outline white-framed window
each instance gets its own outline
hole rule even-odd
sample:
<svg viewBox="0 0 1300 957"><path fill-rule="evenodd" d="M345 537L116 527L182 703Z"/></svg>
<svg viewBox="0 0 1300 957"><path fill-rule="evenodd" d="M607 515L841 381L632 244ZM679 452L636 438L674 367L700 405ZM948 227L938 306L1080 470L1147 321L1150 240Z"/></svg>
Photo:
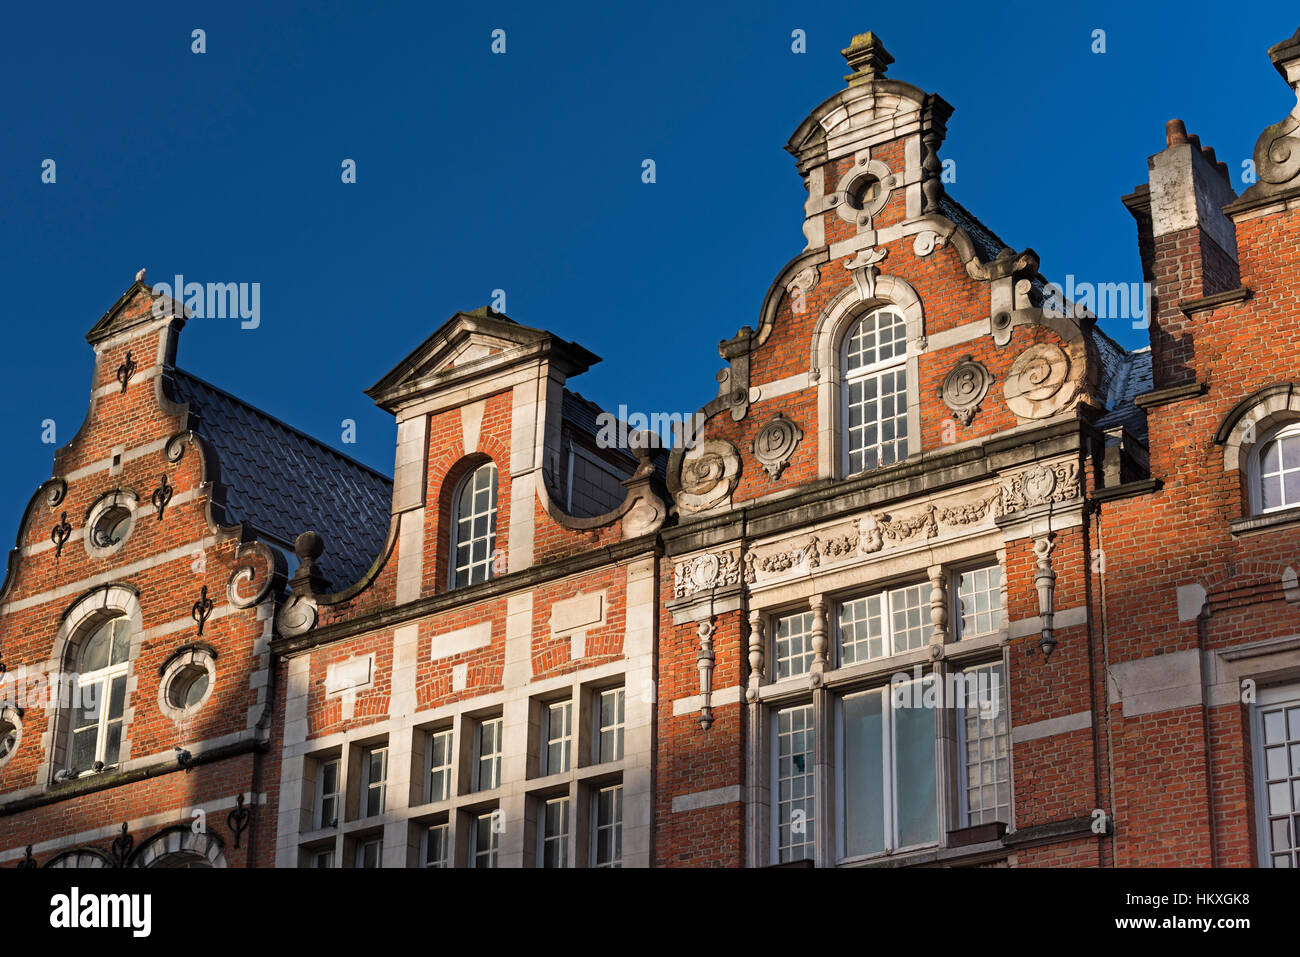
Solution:
<svg viewBox="0 0 1300 957"><path fill-rule="evenodd" d="M957 717L961 752L959 789L962 820L967 827L996 821L1011 825L1011 750L1005 664L999 661L963 669L962 700Z"/></svg>
<svg viewBox="0 0 1300 957"><path fill-rule="evenodd" d="M444 729L431 732L428 736L428 746L429 764L426 793L426 802L436 802L446 800L450 797L453 761L453 729Z"/></svg>
<svg viewBox="0 0 1300 957"><path fill-rule="evenodd" d="M497 469L494 463L488 462L476 468L463 478L453 499L451 555L451 587L460 587L486 581L491 577L494 551L497 513Z"/></svg>
<svg viewBox="0 0 1300 957"><path fill-rule="evenodd" d="M361 839L357 842L356 853L356 868L380 868L382 864L382 836L374 836Z"/></svg>
<svg viewBox="0 0 1300 957"><path fill-rule="evenodd" d="M839 661L841 665L858 663L925 647L928 641L929 619L929 584L914 584L889 589L841 603L838 610L838 631Z"/></svg>
<svg viewBox="0 0 1300 957"><path fill-rule="evenodd" d="M442 822L428 826L424 836L424 866L428 868L447 868L449 864L450 834L450 826L448 822Z"/></svg>
<svg viewBox="0 0 1300 957"><path fill-rule="evenodd" d="M620 868L621 864L623 811L622 807L623 789L622 784L597 789L593 798L592 866L599 868Z"/></svg>
<svg viewBox="0 0 1300 957"><path fill-rule="evenodd" d="M846 476L902 461L908 456L908 395L906 366L907 324L901 311L891 305L868 311L849 326L840 348L843 464Z"/></svg>
<svg viewBox="0 0 1300 957"><path fill-rule="evenodd" d="M570 832L570 800L567 795L543 801L541 809L541 818L539 860L540 866L544 868L564 868L568 866L568 848Z"/></svg>
<svg viewBox="0 0 1300 957"><path fill-rule="evenodd" d="M497 868L501 814L499 809L475 815L471 831L470 866L476 868Z"/></svg>
<svg viewBox="0 0 1300 957"><path fill-rule="evenodd" d="M317 768L316 792L313 819L314 828L319 829L336 827L338 820L340 772L341 762L337 759L320 761Z"/></svg>
<svg viewBox="0 0 1300 957"><path fill-rule="evenodd" d="M814 775L815 753L813 706L806 704L777 711L773 717L773 770L776 813L773 820L774 838L777 862L783 863L814 857L815 789Z"/></svg>
<svg viewBox="0 0 1300 957"><path fill-rule="evenodd" d="M76 773L83 773L94 769L96 765L107 766L118 763L121 747L131 640L130 621L126 616L103 621L83 642L78 656L77 697L72 712L69 746L69 768Z"/></svg>
<svg viewBox="0 0 1300 957"><path fill-rule="evenodd" d="M362 817L370 817L384 813L386 805L386 783L388 764L388 748L384 746L363 750L361 766L362 772L361 792L362 804Z"/></svg>
<svg viewBox="0 0 1300 957"><path fill-rule="evenodd" d="M957 639L974 637L995 632L1001 627L1003 614L1002 587L1002 573L1000 565L995 562L991 564L956 573L956 590L958 602L955 618Z"/></svg>
<svg viewBox="0 0 1300 957"><path fill-rule="evenodd" d="M775 672L777 680L805 674L810 670L814 659L812 637L813 615L811 611L777 617L774 630L774 637L776 668Z"/></svg>
<svg viewBox="0 0 1300 957"><path fill-rule="evenodd" d="M926 705L927 687L933 675L922 679L846 695L838 702L840 762L838 784L841 830L839 855L849 858L933 844L939 841L939 826L936 745L938 708Z"/></svg>
<svg viewBox="0 0 1300 957"><path fill-rule="evenodd" d="M543 716L543 748L541 774L546 775L562 773L569 771L571 762L572 736L572 700L547 704Z"/></svg>
<svg viewBox="0 0 1300 957"><path fill-rule="evenodd" d="M1251 457L1251 510L1257 514L1291 508L1300 507L1300 423L1289 423L1265 436L1258 446L1258 452Z"/></svg>
<svg viewBox="0 0 1300 957"><path fill-rule="evenodd" d="M474 791L490 791L500 786L503 721L502 717L482 719L476 726L474 747L475 759Z"/></svg>
<svg viewBox="0 0 1300 957"><path fill-rule="evenodd" d="M322 869L330 869L334 867L334 859L335 851L331 848L313 852L311 859L313 868Z"/></svg>
<svg viewBox="0 0 1300 957"><path fill-rule="evenodd" d="M1259 832L1260 863L1263 867L1286 868L1300 867L1300 684L1281 687L1260 689L1253 711L1254 762L1256 782L1256 819Z"/></svg>
<svg viewBox="0 0 1300 957"><path fill-rule="evenodd" d="M625 688L620 687L601 691L598 696L596 720L597 724L597 749L596 758L598 763L603 763L622 760L624 753L625 705Z"/></svg>

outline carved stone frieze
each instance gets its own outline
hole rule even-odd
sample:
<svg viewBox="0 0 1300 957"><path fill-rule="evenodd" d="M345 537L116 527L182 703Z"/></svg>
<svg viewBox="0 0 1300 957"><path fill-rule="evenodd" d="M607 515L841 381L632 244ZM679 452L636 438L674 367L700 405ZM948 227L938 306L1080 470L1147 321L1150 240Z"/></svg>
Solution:
<svg viewBox="0 0 1300 957"><path fill-rule="evenodd" d="M674 598L686 598L697 592L739 583L741 579L741 564L737 550L731 550L694 556L675 565Z"/></svg>
<svg viewBox="0 0 1300 957"><path fill-rule="evenodd" d="M1074 500L1080 496L1080 479L1078 465L1072 462L1060 462L1047 465L1037 465L1023 471L1002 478L998 514L1006 515L1051 502L1062 502Z"/></svg>

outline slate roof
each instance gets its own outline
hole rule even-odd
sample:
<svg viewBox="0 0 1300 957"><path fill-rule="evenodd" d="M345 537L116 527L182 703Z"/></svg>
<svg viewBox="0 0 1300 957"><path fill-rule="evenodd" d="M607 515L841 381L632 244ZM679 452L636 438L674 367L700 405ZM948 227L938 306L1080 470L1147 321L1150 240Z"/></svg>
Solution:
<svg viewBox="0 0 1300 957"><path fill-rule="evenodd" d="M566 423L595 440L601 431L598 417L606 413L602 407L575 392L565 389L562 404L562 418ZM662 479L666 474L668 451L662 448L657 450L652 457L656 471ZM623 450L622 454L630 464L628 475L635 467L636 460L633 452Z"/></svg>
<svg viewBox="0 0 1300 957"><path fill-rule="evenodd" d="M290 574L297 565L291 549L298 534L309 529L320 533L326 546L319 565L335 591L357 582L378 556L388 532L393 482L387 477L209 383L175 367L169 371L170 393L176 401L188 403L200 423L195 431L217 455L221 485L226 489L226 524L244 523L263 539L285 551Z"/></svg>

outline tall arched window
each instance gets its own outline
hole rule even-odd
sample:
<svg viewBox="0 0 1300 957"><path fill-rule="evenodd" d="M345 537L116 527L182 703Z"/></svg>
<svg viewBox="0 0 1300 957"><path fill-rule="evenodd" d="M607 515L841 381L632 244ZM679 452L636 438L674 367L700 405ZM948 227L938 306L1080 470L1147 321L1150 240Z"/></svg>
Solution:
<svg viewBox="0 0 1300 957"><path fill-rule="evenodd" d="M497 510L497 469L493 463L489 462L474 469L462 481L453 500L451 555L451 587L459 587L485 581L491 577L494 554Z"/></svg>
<svg viewBox="0 0 1300 957"><path fill-rule="evenodd" d="M77 697L73 704L69 749L69 767L75 774L91 770L101 761L104 766L117 763L120 755L131 642L129 617L116 617L103 622L84 640L79 651L76 684Z"/></svg>
<svg viewBox="0 0 1300 957"><path fill-rule="evenodd" d="M1254 511L1258 513L1300 507L1300 423L1291 423L1278 430L1261 442L1251 478Z"/></svg>
<svg viewBox="0 0 1300 957"><path fill-rule="evenodd" d="M907 457L908 414L906 370L907 328L903 314L894 307L882 307L865 314L848 328L841 347L842 431L845 475L849 475L902 461Z"/></svg>

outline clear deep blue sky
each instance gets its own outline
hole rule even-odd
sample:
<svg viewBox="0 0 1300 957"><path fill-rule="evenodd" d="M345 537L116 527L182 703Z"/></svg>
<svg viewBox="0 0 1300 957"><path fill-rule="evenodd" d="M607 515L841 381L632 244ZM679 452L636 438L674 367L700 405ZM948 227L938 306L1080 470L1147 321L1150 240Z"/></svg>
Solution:
<svg viewBox="0 0 1300 957"><path fill-rule="evenodd" d="M41 420L55 420L59 445L71 438L86 415L92 356L83 335L146 266L150 278L261 283L261 327L245 331L236 320L194 319L182 334L179 364L316 436L339 445L342 419L357 421L356 457L391 475L395 426L362 393L455 311L485 304L500 287L510 317L580 342L605 360L570 385L606 407L691 412L716 394L717 342L755 321L772 276L802 248L803 187L783 144L812 107L844 86L841 50L855 33L874 29L896 59L889 75L943 95L955 108L941 156L958 162L950 192L1016 248L1034 247L1047 277L1109 282L1140 280L1133 222L1119 199L1146 178L1145 158L1162 148L1164 121L1177 115L1238 174L1260 131L1294 104L1264 52L1297 28L1295 4L1053 4L685 3L592 4L263 3L10 6L0 41L0 189L6 344L0 399L6 467L0 474L0 545L8 549L29 496L51 472L53 446L41 444ZM1130 348L1146 341L1123 322L1103 326ZM342 184L340 163L356 160L357 184ZM57 183L41 183L41 162L55 159ZM191 53L193 29L206 30L206 54ZM491 53L492 32L506 30L506 55ZM791 52L792 30L806 31L807 53ZM643 159L656 161L657 183L641 182ZM1106 53L1091 53L1094 29L1106 30Z"/></svg>

